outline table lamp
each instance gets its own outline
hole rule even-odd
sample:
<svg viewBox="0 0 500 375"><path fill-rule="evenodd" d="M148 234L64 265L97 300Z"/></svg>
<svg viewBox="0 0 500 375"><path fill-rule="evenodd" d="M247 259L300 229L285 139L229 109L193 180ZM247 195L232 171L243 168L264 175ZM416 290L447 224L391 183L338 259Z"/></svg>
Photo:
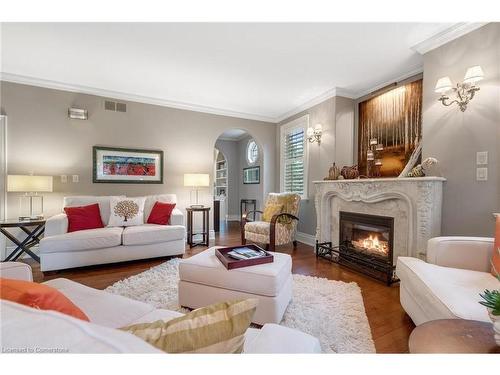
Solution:
<svg viewBox="0 0 500 375"><path fill-rule="evenodd" d="M196 203L190 206L194 208L199 207L203 207L203 205L198 203L198 196L199 188L202 187L209 187L209 174L184 174L184 186L188 187L192 187L196 192Z"/></svg>
<svg viewBox="0 0 500 375"><path fill-rule="evenodd" d="M7 192L21 192L25 194L20 197L20 220L34 220L43 218L43 196L38 194L44 192L53 192L53 176L14 175L8 175L7 180Z"/></svg>

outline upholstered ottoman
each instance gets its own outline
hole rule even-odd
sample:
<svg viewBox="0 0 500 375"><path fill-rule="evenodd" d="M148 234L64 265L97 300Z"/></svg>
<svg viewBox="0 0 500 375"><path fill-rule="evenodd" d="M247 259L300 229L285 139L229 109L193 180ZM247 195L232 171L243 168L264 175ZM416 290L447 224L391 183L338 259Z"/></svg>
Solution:
<svg viewBox="0 0 500 375"><path fill-rule="evenodd" d="M253 321L257 324L276 323L280 322L292 296L292 278L291 271L292 261L290 255L279 253L273 253L275 262L230 270L225 268L215 255L215 246L190 258L181 260L179 267L179 302L182 307L197 308L221 301L248 298L257 298L259 302Z"/></svg>

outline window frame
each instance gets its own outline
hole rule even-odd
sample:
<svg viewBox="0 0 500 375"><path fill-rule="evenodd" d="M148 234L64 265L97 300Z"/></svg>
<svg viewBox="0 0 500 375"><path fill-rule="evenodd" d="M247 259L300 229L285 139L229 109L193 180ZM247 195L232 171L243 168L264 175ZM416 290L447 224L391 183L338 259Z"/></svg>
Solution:
<svg viewBox="0 0 500 375"><path fill-rule="evenodd" d="M307 130L309 126L309 115L307 114L280 126L280 140L279 138L280 146L280 192L284 192L285 181L285 167L286 169L285 160L285 136L292 131L299 129L304 131L304 153L303 157L304 169L304 179L303 194L301 194L301 199L305 200L309 199L308 191L309 192L308 186L309 184L308 172L309 168L309 143L307 139Z"/></svg>
<svg viewBox="0 0 500 375"><path fill-rule="evenodd" d="M252 165L254 165L259 161L260 153L259 147L256 141L252 138L247 142L246 151L246 158L247 164ZM257 151L256 157L254 161L251 161L249 157L249 154L250 146L252 143L254 144Z"/></svg>

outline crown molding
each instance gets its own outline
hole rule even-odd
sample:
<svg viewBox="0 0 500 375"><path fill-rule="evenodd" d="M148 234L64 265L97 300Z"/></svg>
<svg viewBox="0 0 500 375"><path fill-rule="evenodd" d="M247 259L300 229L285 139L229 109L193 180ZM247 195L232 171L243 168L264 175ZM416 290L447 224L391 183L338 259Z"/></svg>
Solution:
<svg viewBox="0 0 500 375"><path fill-rule="evenodd" d="M336 96L340 96L355 99L354 94L346 89L335 87L315 97L287 112L275 119L275 122L281 122L295 115L312 107L325 101L326 100Z"/></svg>
<svg viewBox="0 0 500 375"><path fill-rule="evenodd" d="M180 102L145 96L126 93L75 84L71 84L55 81L4 72L0 72L0 81L10 82L52 89L79 93L140 103L156 105L178 109L204 113L266 122L272 123L276 123L276 118L254 114L247 113L206 106Z"/></svg>
<svg viewBox="0 0 500 375"><path fill-rule="evenodd" d="M481 22L477 23L469 22L460 22L462 23L457 23L450 27L440 32L429 38L418 43L410 48L422 55L447 43L451 41L475 30L487 24L487 22Z"/></svg>
<svg viewBox="0 0 500 375"><path fill-rule="evenodd" d="M404 74L394 78L380 83L375 86L365 90L357 92L354 99L359 99L374 92L383 88L396 82L400 82L413 76L423 73L423 67L418 67L409 71Z"/></svg>

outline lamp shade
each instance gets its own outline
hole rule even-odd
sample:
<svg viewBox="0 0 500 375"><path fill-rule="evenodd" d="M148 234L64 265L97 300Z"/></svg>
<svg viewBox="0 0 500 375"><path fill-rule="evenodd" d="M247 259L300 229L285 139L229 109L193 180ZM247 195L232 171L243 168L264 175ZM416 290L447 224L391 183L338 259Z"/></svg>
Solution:
<svg viewBox="0 0 500 375"><path fill-rule="evenodd" d="M464 83L474 84L474 83L479 81L483 79L484 78L484 74L481 67L479 66L474 66L467 69L464 79Z"/></svg>
<svg viewBox="0 0 500 375"><path fill-rule="evenodd" d="M21 175L8 175L7 182L7 192L53 192L53 176L43 176Z"/></svg>
<svg viewBox="0 0 500 375"><path fill-rule="evenodd" d="M452 85L451 81L449 77L441 77L437 82L435 88L435 92L443 94L451 90L452 89Z"/></svg>
<svg viewBox="0 0 500 375"><path fill-rule="evenodd" d="M208 187L209 185L209 174L184 174L184 186L195 187Z"/></svg>

